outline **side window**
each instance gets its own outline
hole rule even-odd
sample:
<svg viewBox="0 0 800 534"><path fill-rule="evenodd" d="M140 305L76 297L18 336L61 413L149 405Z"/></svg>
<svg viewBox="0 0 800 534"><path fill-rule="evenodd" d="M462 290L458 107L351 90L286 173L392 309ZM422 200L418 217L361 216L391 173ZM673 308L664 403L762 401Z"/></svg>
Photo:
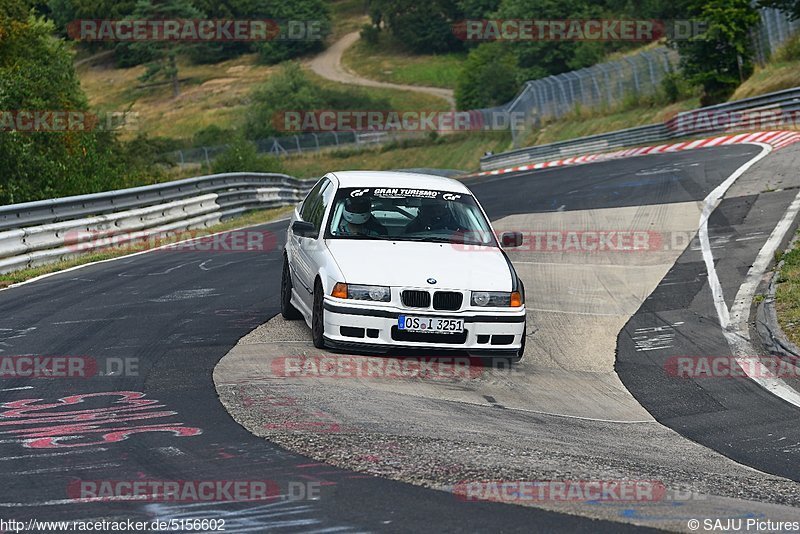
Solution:
<svg viewBox="0 0 800 534"><path fill-rule="evenodd" d="M303 219L312 223L319 230L322 224L322 220L327 206L330 204L333 188L328 180L326 180L309 210L308 217Z"/></svg>
<svg viewBox="0 0 800 534"><path fill-rule="evenodd" d="M320 217L320 225L322 222L321 218L324 216L325 212L331 204L335 195L336 188L329 181L328 184L323 190L322 193L322 209Z"/></svg>
<svg viewBox="0 0 800 534"><path fill-rule="evenodd" d="M329 182L326 178L322 178L311 190L303 202L300 213L302 220L311 222L309 216L314 207L315 203L320 199L320 190Z"/></svg>

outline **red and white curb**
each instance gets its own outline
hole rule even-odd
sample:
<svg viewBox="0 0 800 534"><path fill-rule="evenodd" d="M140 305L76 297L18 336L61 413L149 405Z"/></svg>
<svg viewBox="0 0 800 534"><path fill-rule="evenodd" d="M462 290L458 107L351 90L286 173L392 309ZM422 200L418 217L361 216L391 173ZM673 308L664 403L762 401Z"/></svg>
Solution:
<svg viewBox="0 0 800 534"><path fill-rule="evenodd" d="M757 143L769 144L775 149L779 149L800 141L800 132L788 131L767 131L723 136L671 144L633 148L615 152L586 155L495 170L476 173L468 176L488 176L514 172L525 171L619 159L645 155L667 153L702 148L736 144Z"/></svg>

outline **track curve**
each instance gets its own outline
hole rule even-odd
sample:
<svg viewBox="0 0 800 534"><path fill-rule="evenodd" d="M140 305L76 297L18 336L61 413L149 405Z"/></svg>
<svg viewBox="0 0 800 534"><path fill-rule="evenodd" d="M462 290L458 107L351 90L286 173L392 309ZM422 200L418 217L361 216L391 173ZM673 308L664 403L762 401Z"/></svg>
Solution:
<svg viewBox="0 0 800 534"><path fill-rule="evenodd" d="M449 494L332 467L268 444L235 423L219 403L211 376L215 365L241 338L278 312L279 257L278 250L260 254L193 251L147 254L86 267L0 292L2 354L82 354L97 358L138 359L138 372L129 376L106 376L90 379L20 379L2 382L0 397L6 411L23 399L42 399L41 403L93 393L105 394L80 397L81 409L113 409L100 428L79 427L72 420L55 424L62 448L26 449L36 437L11 424L0 438L0 467L8 481L0 499L9 516L70 519L106 517L227 517L233 531L285 530L464 530L519 531L534 528L576 531L625 530L625 524L600 522L536 508L460 501ZM473 457L498 451L481 440L505 424L504 445L532 438L551 444L536 456L511 458L495 465L496 478L544 475L566 478L597 476L598 469L640 477L656 474L678 482L694 477L702 480L704 492L720 498L709 503L719 516L741 508L743 501L725 496L724 487L748 487L752 508L777 515L796 514L796 484L749 470L690 442L651 421L621 427L616 423L536 413L482 406L396 393L392 400L414 403L418 409L436 413L449 425L473 425L472 446L457 453ZM705 150L473 181L470 185L494 221L505 218L510 225L537 224L535 215L629 208L629 217L610 221L670 220L675 211L639 210L642 206L669 206L687 212L715 186L757 152L757 147L744 146ZM318 500L277 500L266 503L73 502L68 487L76 479L247 479L265 477L284 487L294 480L318 480L324 489ZM571 350L544 351L552 340L540 344L538 354L522 371L552 369L575 374L596 364L607 370L615 359L569 358L569 352L586 351L592 344L570 345ZM620 368L621 379L656 419L682 433L683 420L671 425L669 413L656 410L664 397L646 397L663 385L629 376ZM660 510L619 510L594 506L591 515L674 529L679 518L659 519ZM126 420L113 410L132 397L109 392L131 392L159 402L158 414L147 420ZM766 208L757 210L763 227L768 227L791 192L777 192ZM762 460L765 441L735 457L739 462L769 471ZM698 419L689 438L733 456L707 437L719 435L719 427L704 433ZM113 442L109 428L165 424ZM451 449L436 447L436 440L399 442L420 453L427 447L450 459ZM729 414L731 423L776 400L768 395L754 395L760 406ZM740 284L739 267L720 270L726 288ZM575 295L568 305L587 306L594 302L590 295ZM641 312L620 296L624 313L633 313L633 324ZM285 222L259 228L277 234L280 245ZM753 195L767 203L765 188L753 181ZM575 323L555 321L549 331L574 328ZM550 286L538 292L542 302L559 286ZM566 506L559 511L584 514L589 509ZM627 449L618 441L601 442L616 435L630 441ZM621 352L617 365L637 366ZM70 407L57 406L37 424ZM538 318L558 315L543 305ZM666 447L660 457L652 455L653 444ZM461 418L448 421L456 406ZM785 410L783 417L796 417L796 411ZM537 259L528 258L534 276ZM778 473L796 480L793 472ZM597 276L600 286L610 279Z"/></svg>

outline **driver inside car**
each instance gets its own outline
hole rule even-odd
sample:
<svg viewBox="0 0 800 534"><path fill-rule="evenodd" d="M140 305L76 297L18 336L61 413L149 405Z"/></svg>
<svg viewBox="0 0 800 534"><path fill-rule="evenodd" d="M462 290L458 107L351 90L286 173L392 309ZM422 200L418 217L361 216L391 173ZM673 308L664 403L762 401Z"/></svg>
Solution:
<svg viewBox="0 0 800 534"><path fill-rule="evenodd" d="M424 199L420 207L417 217L409 223L405 230L406 233L413 233L429 231L457 231L459 226L445 203L437 199L430 200Z"/></svg>
<svg viewBox="0 0 800 534"><path fill-rule="evenodd" d="M387 229L380 223L375 218L372 214L371 202L369 198L359 197L346 198L340 228L340 232L345 235L376 236L383 236L388 235Z"/></svg>

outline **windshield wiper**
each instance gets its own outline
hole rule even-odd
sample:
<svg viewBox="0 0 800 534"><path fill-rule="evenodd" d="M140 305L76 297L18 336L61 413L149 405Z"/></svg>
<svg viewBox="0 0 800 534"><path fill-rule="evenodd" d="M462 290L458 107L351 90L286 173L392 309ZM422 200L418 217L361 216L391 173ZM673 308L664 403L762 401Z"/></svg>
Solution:
<svg viewBox="0 0 800 534"><path fill-rule="evenodd" d="M458 243L458 241L453 240L449 238L443 237L432 236L422 237L408 237L405 236L401 237L395 237L394 240L401 241L425 242L444 243Z"/></svg>

